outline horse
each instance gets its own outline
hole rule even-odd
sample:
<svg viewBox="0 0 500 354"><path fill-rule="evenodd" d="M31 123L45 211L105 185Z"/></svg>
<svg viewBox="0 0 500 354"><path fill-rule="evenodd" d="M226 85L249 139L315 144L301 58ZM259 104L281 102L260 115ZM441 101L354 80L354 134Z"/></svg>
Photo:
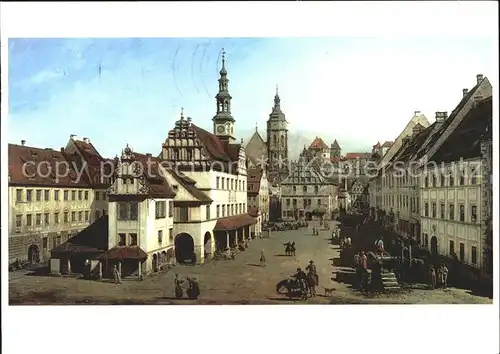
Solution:
<svg viewBox="0 0 500 354"><path fill-rule="evenodd" d="M290 256L292 253L291 247L290 243L286 243L288 244L285 244L285 254L286 256Z"/></svg>
<svg viewBox="0 0 500 354"><path fill-rule="evenodd" d="M306 281L307 289L311 297L317 296L316 295L316 288L319 284L319 280L318 275L314 273L308 272L307 274Z"/></svg>
<svg viewBox="0 0 500 354"><path fill-rule="evenodd" d="M300 279L296 279L292 277L283 280L277 283L276 287L276 291L279 295L284 293L283 289L285 289L287 297L293 297L294 294L299 294L302 299L307 299L308 290L307 281Z"/></svg>
<svg viewBox="0 0 500 354"><path fill-rule="evenodd" d="M290 255L291 255L295 256L296 254L296 249L294 244L291 244L290 247Z"/></svg>

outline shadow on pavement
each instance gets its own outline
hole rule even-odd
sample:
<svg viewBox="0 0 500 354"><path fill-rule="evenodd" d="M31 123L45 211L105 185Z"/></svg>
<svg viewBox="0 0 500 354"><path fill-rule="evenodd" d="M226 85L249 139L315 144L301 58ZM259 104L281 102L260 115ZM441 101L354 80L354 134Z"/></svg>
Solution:
<svg viewBox="0 0 500 354"><path fill-rule="evenodd" d="M258 267L263 267L263 265L261 264L251 263L247 263L247 266Z"/></svg>
<svg viewBox="0 0 500 354"><path fill-rule="evenodd" d="M304 302L304 300L297 298L290 298L284 297L286 298L278 297L269 297L266 299L273 301L290 302Z"/></svg>
<svg viewBox="0 0 500 354"><path fill-rule="evenodd" d="M50 272L48 265L43 267L41 267L33 269L24 275L31 276L49 276Z"/></svg>

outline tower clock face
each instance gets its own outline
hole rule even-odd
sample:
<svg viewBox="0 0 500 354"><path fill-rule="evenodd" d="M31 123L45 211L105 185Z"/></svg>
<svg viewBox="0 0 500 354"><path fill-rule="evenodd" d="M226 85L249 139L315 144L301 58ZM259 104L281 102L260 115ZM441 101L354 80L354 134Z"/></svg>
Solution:
<svg viewBox="0 0 500 354"><path fill-rule="evenodd" d="M217 128L218 133L223 133L225 131L225 127L221 125Z"/></svg>

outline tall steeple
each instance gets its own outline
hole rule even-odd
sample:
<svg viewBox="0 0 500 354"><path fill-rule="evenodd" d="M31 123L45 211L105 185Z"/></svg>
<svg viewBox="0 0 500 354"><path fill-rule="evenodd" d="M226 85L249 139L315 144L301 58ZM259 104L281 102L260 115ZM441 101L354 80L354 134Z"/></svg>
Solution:
<svg viewBox="0 0 500 354"><path fill-rule="evenodd" d="M275 182L279 182L287 174L288 156L288 131L286 118L280 107L280 98L278 90L278 85L276 85L276 93L274 97L274 106L267 122L267 148L269 172L269 176Z"/></svg>
<svg viewBox="0 0 500 354"><path fill-rule="evenodd" d="M226 58L224 49L222 49L222 67L220 71L219 86L219 90L216 96L216 106L217 104L216 114L213 118L213 124L214 134L218 136L222 140L226 140L232 143L235 141L234 134L234 125L235 121L231 114L231 101L232 97L229 93L228 88L229 79L227 77L227 70L225 64Z"/></svg>
<svg viewBox="0 0 500 354"><path fill-rule="evenodd" d="M274 103L273 112L280 113L281 113L280 103L280 99L278 91L278 85L276 85L276 93L274 99Z"/></svg>

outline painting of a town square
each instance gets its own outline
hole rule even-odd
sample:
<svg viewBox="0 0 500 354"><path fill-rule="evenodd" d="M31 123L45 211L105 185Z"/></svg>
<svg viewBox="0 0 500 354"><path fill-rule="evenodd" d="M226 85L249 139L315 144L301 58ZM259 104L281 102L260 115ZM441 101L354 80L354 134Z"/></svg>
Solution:
<svg viewBox="0 0 500 354"><path fill-rule="evenodd" d="M9 114L8 137L8 292L10 305L216 304L492 304L493 287L492 84L489 79L495 67L488 58L491 42L459 37L454 39L387 39L357 38L116 38L8 39Z"/></svg>

